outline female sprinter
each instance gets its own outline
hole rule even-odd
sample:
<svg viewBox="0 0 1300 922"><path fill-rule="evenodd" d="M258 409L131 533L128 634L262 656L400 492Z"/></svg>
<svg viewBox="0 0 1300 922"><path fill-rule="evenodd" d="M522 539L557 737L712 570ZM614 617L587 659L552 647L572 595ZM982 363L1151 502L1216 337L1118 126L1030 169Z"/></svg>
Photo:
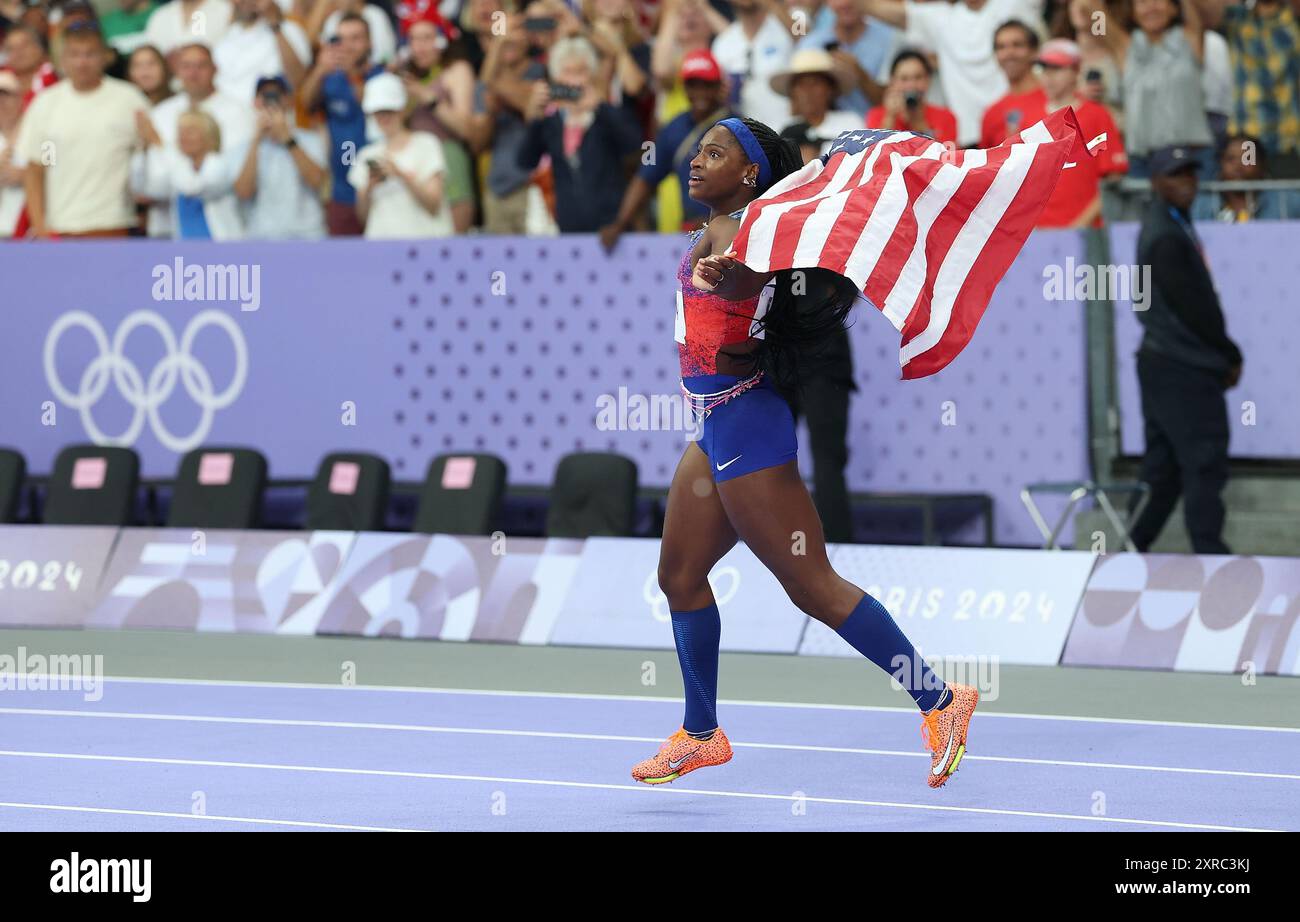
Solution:
<svg viewBox="0 0 1300 922"><path fill-rule="evenodd" d="M727 118L708 130L690 164L690 196L711 208L708 223L695 233L679 267L676 330L684 392L695 413L704 416L701 438L687 447L670 486L657 580L668 600L686 697L684 724L653 756L632 768L634 779L650 784L670 782L690 772L730 761L733 751L715 716L721 618L707 577L713 566L741 539L776 577L797 607L831 627L872 663L894 675L913 697L923 716L923 733L933 754L927 783L940 788L964 756L967 729L979 697L974 688L943 682L927 668L881 602L836 574L829 564L820 520L798 470L793 415L771 380L793 372L792 354L843 322L858 293L846 278L820 270L757 274L724 254L733 241L745 206L777 181L802 167L797 149L765 125L751 119Z"/></svg>

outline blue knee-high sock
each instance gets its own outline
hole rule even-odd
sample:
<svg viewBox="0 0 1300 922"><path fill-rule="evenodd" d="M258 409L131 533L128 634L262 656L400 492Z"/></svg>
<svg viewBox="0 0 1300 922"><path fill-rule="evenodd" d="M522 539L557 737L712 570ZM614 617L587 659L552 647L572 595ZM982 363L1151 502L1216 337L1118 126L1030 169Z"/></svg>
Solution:
<svg viewBox="0 0 1300 922"><path fill-rule="evenodd" d="M895 677L911 695L921 711L929 711L946 699L946 686L940 678L932 672L897 625L885 607L870 594L865 593L848 618L837 631L851 646L877 666Z"/></svg>
<svg viewBox="0 0 1300 922"><path fill-rule="evenodd" d="M717 727L716 708L718 667L721 621L716 603L694 611L671 612L674 637L685 688L685 712L683 726L690 734L707 732Z"/></svg>

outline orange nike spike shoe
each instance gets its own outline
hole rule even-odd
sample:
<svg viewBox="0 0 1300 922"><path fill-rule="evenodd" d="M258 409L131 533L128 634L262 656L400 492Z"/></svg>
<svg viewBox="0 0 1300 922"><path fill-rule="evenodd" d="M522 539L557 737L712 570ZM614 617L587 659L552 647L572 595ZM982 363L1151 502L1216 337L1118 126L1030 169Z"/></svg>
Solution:
<svg viewBox="0 0 1300 922"><path fill-rule="evenodd" d="M662 744L657 755L634 765L631 775L635 780L648 784L659 784L671 782L684 775L701 768L725 764L732 759L732 748L724 732L719 727L708 741L694 740L682 727Z"/></svg>
<svg viewBox="0 0 1300 922"><path fill-rule="evenodd" d="M927 781L931 788L941 788L957 769L965 754L968 727L979 700L979 693L975 688L950 682L948 687L952 694L952 700L946 708L922 715L922 737L933 756Z"/></svg>

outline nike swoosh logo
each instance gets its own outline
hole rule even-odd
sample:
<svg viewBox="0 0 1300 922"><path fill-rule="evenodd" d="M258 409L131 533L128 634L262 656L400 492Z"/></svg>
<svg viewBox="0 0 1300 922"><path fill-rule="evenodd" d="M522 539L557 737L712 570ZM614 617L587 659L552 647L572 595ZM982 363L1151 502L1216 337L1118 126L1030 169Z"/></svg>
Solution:
<svg viewBox="0 0 1300 922"><path fill-rule="evenodd" d="M740 459L743 455L738 456L723 464L719 464L715 467L719 471L724 470L736 461Z"/></svg>
<svg viewBox="0 0 1300 922"><path fill-rule="evenodd" d="M669 759L669 767L674 770L680 767L682 764L698 755L698 748L677 760Z"/></svg>
<svg viewBox="0 0 1300 922"><path fill-rule="evenodd" d="M942 774L948 764L956 734L950 733L947 745L944 754L938 763L932 771L932 774L937 777Z"/></svg>

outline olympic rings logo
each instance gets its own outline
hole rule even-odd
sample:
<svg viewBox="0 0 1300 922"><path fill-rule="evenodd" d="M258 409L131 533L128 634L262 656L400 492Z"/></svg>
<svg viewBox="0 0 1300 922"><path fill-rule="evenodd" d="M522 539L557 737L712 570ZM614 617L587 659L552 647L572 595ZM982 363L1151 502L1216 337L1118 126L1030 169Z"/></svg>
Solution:
<svg viewBox="0 0 1300 922"><path fill-rule="evenodd" d="M182 453L197 447L209 434L216 411L227 407L240 395L247 376L247 345L237 324L227 313L212 308L196 314L184 329L179 344L168 322L154 311L140 310L126 316L110 343L103 327L94 316L84 311L73 311L60 316L47 333L43 356L46 381L58 400L78 412L88 435L95 444L129 446L136 442L147 420L158 441L170 451ZM212 377L191 352L197 334L211 325L226 331L235 352L235 370L231 381L222 393L214 393ZM72 327L83 327L95 341L99 353L83 370L76 393L66 387L59 378L55 362L56 349L63 334ZM160 415L160 407L172 396L178 380L202 412L194 431L182 437L169 432ZM94 421L92 410L108 389L110 381L134 410L131 422L121 435L106 435ZM125 354L125 345L130 334L140 327L152 328L162 340L166 353L145 379L137 366Z"/></svg>

